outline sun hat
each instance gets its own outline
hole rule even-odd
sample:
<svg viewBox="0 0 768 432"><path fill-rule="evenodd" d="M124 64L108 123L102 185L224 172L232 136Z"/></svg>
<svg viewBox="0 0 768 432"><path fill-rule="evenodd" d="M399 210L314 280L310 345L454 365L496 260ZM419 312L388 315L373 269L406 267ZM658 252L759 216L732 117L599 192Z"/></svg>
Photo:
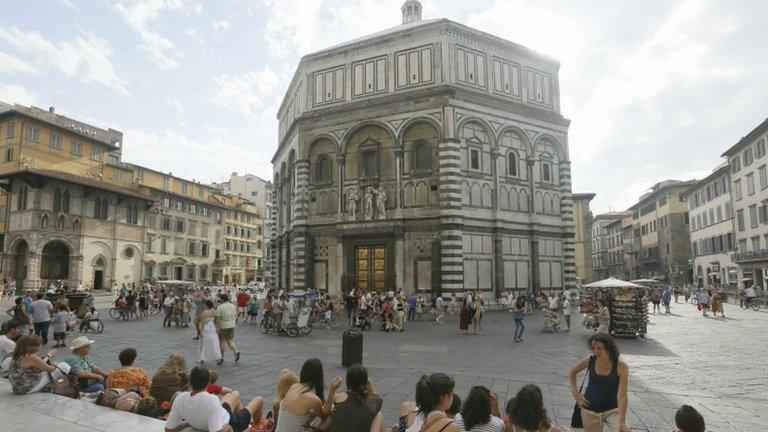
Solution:
<svg viewBox="0 0 768 432"><path fill-rule="evenodd" d="M88 339L88 337L84 336L80 336L73 340L72 344L70 348L71 350L75 350L92 344L96 341Z"/></svg>

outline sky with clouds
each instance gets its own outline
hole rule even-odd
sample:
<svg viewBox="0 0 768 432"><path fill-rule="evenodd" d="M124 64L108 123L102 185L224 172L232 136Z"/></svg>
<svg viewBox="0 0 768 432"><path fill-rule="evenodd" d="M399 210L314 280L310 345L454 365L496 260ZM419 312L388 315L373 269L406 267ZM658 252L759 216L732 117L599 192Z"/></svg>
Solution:
<svg viewBox="0 0 768 432"><path fill-rule="evenodd" d="M303 54L399 24L401 0L31 0L8 2L0 15L0 101L44 107L55 106L58 112L103 127L124 131L124 159L201 181L220 181L235 170L271 178L270 160L277 146L276 112L299 59ZM655 182L668 178L701 178L721 162L720 154L768 116L768 5L767 1L665 0L623 1L581 0L422 0L425 18L448 18L521 44L559 59L562 114L572 121L569 135L574 192L594 192L593 212L625 209Z"/></svg>

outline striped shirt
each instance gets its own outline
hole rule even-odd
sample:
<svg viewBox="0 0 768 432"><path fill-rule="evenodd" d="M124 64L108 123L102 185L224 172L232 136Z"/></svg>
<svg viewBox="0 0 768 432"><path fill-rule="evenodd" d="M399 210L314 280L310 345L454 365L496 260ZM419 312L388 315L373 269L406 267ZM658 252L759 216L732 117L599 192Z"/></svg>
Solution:
<svg viewBox="0 0 768 432"><path fill-rule="evenodd" d="M459 429L463 432L503 432L504 428L504 424L503 420L498 417L492 415L489 422L480 425L476 425L471 429L466 429L460 413L455 416L455 423Z"/></svg>

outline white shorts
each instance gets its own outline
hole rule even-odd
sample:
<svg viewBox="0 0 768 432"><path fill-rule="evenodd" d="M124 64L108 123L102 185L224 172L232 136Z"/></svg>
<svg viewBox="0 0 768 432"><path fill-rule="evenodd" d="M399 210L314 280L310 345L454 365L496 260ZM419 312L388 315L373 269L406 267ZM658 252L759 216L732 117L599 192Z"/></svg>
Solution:
<svg viewBox="0 0 768 432"><path fill-rule="evenodd" d="M237 312L240 313L245 313L247 309L246 307L237 307Z"/></svg>

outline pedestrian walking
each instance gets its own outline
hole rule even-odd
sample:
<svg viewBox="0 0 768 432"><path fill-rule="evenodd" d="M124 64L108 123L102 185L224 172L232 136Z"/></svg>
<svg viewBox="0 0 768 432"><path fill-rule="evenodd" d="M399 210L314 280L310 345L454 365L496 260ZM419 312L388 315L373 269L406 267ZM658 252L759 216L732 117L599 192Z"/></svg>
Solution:
<svg viewBox="0 0 768 432"><path fill-rule="evenodd" d="M523 323L526 307L526 301L524 296L519 296L514 303L512 310L515 325L514 342L521 342L523 341L522 337L525 327Z"/></svg>
<svg viewBox="0 0 768 432"><path fill-rule="evenodd" d="M611 316L610 312L606 305L604 304L604 300L599 298L597 301L598 311L597 317L598 327L595 333L602 334L609 334L610 330L610 326Z"/></svg>
<svg viewBox="0 0 768 432"><path fill-rule="evenodd" d="M569 331L571 327L571 320L572 308L570 300L570 298L566 296L565 295L562 308L565 321L567 326L566 331Z"/></svg>
<svg viewBox="0 0 768 432"><path fill-rule="evenodd" d="M584 358L570 368L569 373L569 383L571 392L576 402L581 408L581 416L585 432L600 432L606 431L630 432L626 422L626 417L628 402L628 365L619 359L620 354L618 347L610 336L605 334L595 334L588 341L593 354ZM577 374L586 369L586 388L583 395L577 385Z"/></svg>
<svg viewBox="0 0 768 432"><path fill-rule="evenodd" d="M415 320L415 316L417 303L417 299L415 295L415 294L412 293L408 296L407 301L407 305L408 309L407 314L407 321L413 321Z"/></svg>
<svg viewBox="0 0 768 432"><path fill-rule="evenodd" d="M219 365L223 364L225 347L227 345L234 354L236 362L239 361L240 353L234 340L237 311L234 305L230 303L228 294L221 294L221 303L216 310L215 314L220 342L221 357L217 363Z"/></svg>
<svg viewBox="0 0 768 432"><path fill-rule="evenodd" d="M200 347L200 363L211 362L209 363L220 361L223 357L221 349L220 342L215 322L215 311L213 302L210 300L204 300L204 309L200 314L198 321L198 332L201 336Z"/></svg>
<svg viewBox="0 0 768 432"><path fill-rule="evenodd" d="M532 290L530 290L526 292L525 297L525 313L530 316L533 312L533 308L534 296Z"/></svg>
<svg viewBox="0 0 768 432"><path fill-rule="evenodd" d="M661 299L662 303L665 308L665 314L670 314L671 312L670 306L671 302L672 294L672 287L669 286L668 285L662 294Z"/></svg>
<svg viewBox="0 0 768 432"><path fill-rule="evenodd" d="M652 312L654 314L658 312L660 313L661 289L657 287L652 290L651 299L653 305Z"/></svg>
<svg viewBox="0 0 768 432"><path fill-rule="evenodd" d="M470 319L470 308L468 302L465 297L462 301L459 320L459 332L463 334L467 334L468 327Z"/></svg>
<svg viewBox="0 0 768 432"><path fill-rule="evenodd" d="M685 302L688 303L688 300L689 302L691 292L690 291L690 286L686 284L683 289L683 293Z"/></svg>
<svg viewBox="0 0 768 432"><path fill-rule="evenodd" d="M164 308L164 314L165 312L163 323L163 327L171 327L172 320L173 306L175 302L174 295L169 294L165 296L162 304Z"/></svg>
<svg viewBox="0 0 768 432"><path fill-rule="evenodd" d="M481 335L483 334L483 330L482 326L484 315L484 300L478 298L474 303L473 321L474 333Z"/></svg>
<svg viewBox="0 0 768 432"><path fill-rule="evenodd" d="M53 305L48 300L44 299L42 292L37 292L36 299L31 305L31 313L33 325L35 330L35 334L41 337L43 346L48 344L48 330L50 325L52 312L53 312Z"/></svg>
<svg viewBox="0 0 768 432"><path fill-rule="evenodd" d="M441 324L446 324L443 320L447 306L446 306L442 297L439 293L435 299L435 307L437 315L435 321Z"/></svg>
<svg viewBox="0 0 768 432"><path fill-rule="evenodd" d="M18 328L21 336L28 335L29 333L29 327L30 319L28 314L27 309L23 303L23 297L17 297L14 302L14 306L8 309L6 313L11 316L13 321L14 321L18 324Z"/></svg>
<svg viewBox="0 0 768 432"><path fill-rule="evenodd" d="M707 312L708 312L710 304L711 297L708 291L703 288L699 293L697 298L698 302L698 306L702 312L704 316L708 316Z"/></svg>

